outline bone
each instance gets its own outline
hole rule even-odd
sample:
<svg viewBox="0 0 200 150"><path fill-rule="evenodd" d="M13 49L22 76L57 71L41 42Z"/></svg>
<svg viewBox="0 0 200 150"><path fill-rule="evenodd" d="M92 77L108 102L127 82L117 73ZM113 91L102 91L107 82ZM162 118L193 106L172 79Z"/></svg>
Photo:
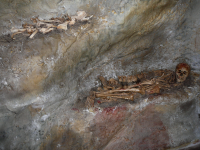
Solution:
<svg viewBox="0 0 200 150"><path fill-rule="evenodd" d="M40 28L42 29L38 30L44 34L54 30L54 28Z"/></svg>
<svg viewBox="0 0 200 150"><path fill-rule="evenodd" d="M127 78L127 82L136 82L138 80L136 76L128 76Z"/></svg>
<svg viewBox="0 0 200 150"><path fill-rule="evenodd" d="M102 92L104 90L100 87L98 87L97 90L98 91Z"/></svg>
<svg viewBox="0 0 200 150"><path fill-rule="evenodd" d="M43 25L48 23L38 21L36 24L37 27L41 27L39 26Z"/></svg>
<svg viewBox="0 0 200 150"><path fill-rule="evenodd" d="M99 78L101 82L103 85L104 86L106 87L107 85L107 81L103 76L99 76Z"/></svg>
<svg viewBox="0 0 200 150"><path fill-rule="evenodd" d="M32 33L37 29L29 27L25 29L27 30L26 31L29 33Z"/></svg>
<svg viewBox="0 0 200 150"><path fill-rule="evenodd" d="M138 92L138 93L142 92L142 90L138 88L133 88L131 89L123 89L117 90L119 89L113 90L109 90L105 92L101 92L101 93L100 92L96 92L95 95L98 94L105 94L109 94L117 92Z"/></svg>
<svg viewBox="0 0 200 150"><path fill-rule="evenodd" d="M112 77L110 80L109 78L109 82L108 80L109 85L117 85L118 83L119 82L114 79Z"/></svg>
<svg viewBox="0 0 200 150"><path fill-rule="evenodd" d="M10 31L13 33L16 32L23 32L27 30L25 29L19 29L12 27Z"/></svg>
<svg viewBox="0 0 200 150"><path fill-rule="evenodd" d="M24 33L22 32L16 32L12 34L11 37L12 39L16 39L13 37L17 34Z"/></svg>
<svg viewBox="0 0 200 150"><path fill-rule="evenodd" d="M32 36L29 37L32 39L38 31L44 34L50 32L55 28L65 30L67 30L67 25L69 25L71 26L75 24L77 20L82 21L86 21L92 18L94 16L86 17L87 15L85 11L78 11L77 14L77 16L74 16L70 17L65 15L59 18L52 18L49 20L45 20L37 18L39 17L31 18L31 20L34 24L35 25L28 24L24 24L22 25L23 29L18 29L13 27L10 31L13 33L15 33L10 36L14 39L14 35L27 31L28 34ZM57 27L56 25L59 23L59 24ZM45 26L47 27L44 27Z"/></svg>
<svg viewBox="0 0 200 150"><path fill-rule="evenodd" d="M138 84L128 86L127 89L129 89L133 88L140 87L143 85L152 85L156 83L157 82L153 79L151 80L147 80L142 82Z"/></svg>
<svg viewBox="0 0 200 150"><path fill-rule="evenodd" d="M72 16L71 19L75 19L80 20L82 21L87 15L85 11L78 11L77 14L79 16Z"/></svg>
<svg viewBox="0 0 200 150"><path fill-rule="evenodd" d="M69 24L70 26L75 24L75 19L71 19L73 20L69 21Z"/></svg>
<svg viewBox="0 0 200 150"><path fill-rule="evenodd" d="M33 23L37 23L38 22L38 18L37 17L35 18L31 18L31 20Z"/></svg>
<svg viewBox="0 0 200 150"><path fill-rule="evenodd" d="M92 15L89 17L84 18L80 21L87 21L93 17L93 15Z"/></svg>
<svg viewBox="0 0 200 150"><path fill-rule="evenodd" d="M58 27L52 24L44 24L48 27L46 28L49 28Z"/></svg>
<svg viewBox="0 0 200 150"><path fill-rule="evenodd" d="M71 19L73 20L86 21L87 21L93 17L93 15L89 16L91 17L86 17L87 15L88 14L84 11L78 11L77 14L79 16L72 16Z"/></svg>
<svg viewBox="0 0 200 150"><path fill-rule="evenodd" d="M31 39L37 34L38 30L35 30L31 35L29 38Z"/></svg>
<svg viewBox="0 0 200 150"><path fill-rule="evenodd" d="M156 94L160 93L160 89L159 85L154 85L156 86L151 87L145 91L149 94L155 94L158 93Z"/></svg>
<svg viewBox="0 0 200 150"><path fill-rule="evenodd" d="M121 82L127 82L127 77L125 76L121 76Z"/></svg>
<svg viewBox="0 0 200 150"><path fill-rule="evenodd" d="M116 94L106 94L98 93L100 94L96 94L97 99L99 97L109 97L121 99L133 100L134 98L134 94L128 94L124 93Z"/></svg>
<svg viewBox="0 0 200 150"><path fill-rule="evenodd" d="M39 21L47 23L61 23L61 21L57 19L53 20L44 20L38 19Z"/></svg>
<svg viewBox="0 0 200 150"><path fill-rule="evenodd" d="M151 79L153 80L146 80L140 83L140 85L151 85L155 83L156 83L155 79Z"/></svg>
<svg viewBox="0 0 200 150"><path fill-rule="evenodd" d="M70 22L68 21L64 22L63 24L59 24L57 27L57 29L60 29L67 30L67 24Z"/></svg>

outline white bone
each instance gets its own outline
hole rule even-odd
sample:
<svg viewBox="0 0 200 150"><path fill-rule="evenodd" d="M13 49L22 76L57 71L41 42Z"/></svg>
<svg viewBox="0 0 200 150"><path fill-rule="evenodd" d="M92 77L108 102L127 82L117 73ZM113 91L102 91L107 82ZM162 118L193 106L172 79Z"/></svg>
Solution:
<svg viewBox="0 0 200 150"><path fill-rule="evenodd" d="M31 35L29 38L31 39L35 36L38 31L39 30L35 30Z"/></svg>
<svg viewBox="0 0 200 150"><path fill-rule="evenodd" d="M57 27L57 29L60 29L67 30L67 24L70 22L68 21L64 22L63 24L59 24Z"/></svg>
<svg viewBox="0 0 200 150"><path fill-rule="evenodd" d="M42 29L38 30L44 34L54 30L54 28L40 28Z"/></svg>
<svg viewBox="0 0 200 150"><path fill-rule="evenodd" d="M25 29L19 29L12 27L10 31L13 33L16 32L23 32L27 30Z"/></svg>

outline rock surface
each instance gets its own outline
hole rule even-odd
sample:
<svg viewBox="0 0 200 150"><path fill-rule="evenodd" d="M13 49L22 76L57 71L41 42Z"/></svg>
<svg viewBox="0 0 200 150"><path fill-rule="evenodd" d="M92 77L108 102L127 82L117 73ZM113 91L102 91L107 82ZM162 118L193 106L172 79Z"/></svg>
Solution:
<svg viewBox="0 0 200 150"><path fill-rule="evenodd" d="M25 150L30 149L38 150L63 149L106 149L168 149L187 149L192 145L198 146L198 139L200 139L200 122L199 118L200 110L199 98L200 74L200 32L199 28L200 22L199 16L200 12L199 8L200 4L199 0L177 0L173 1L167 0L112 0L106 1L56 0L18 0L12 1L0 0L0 73L0 150L15 149ZM187 62L192 68L190 77L192 82L189 86L184 86L180 89L159 95L147 96L134 102L122 101L116 103L96 104L94 108L87 109L84 104L91 89L100 86L97 76L102 75L108 79L123 75L133 75L143 71L165 69L174 70L179 62ZM55 30L47 34L38 34L32 39L20 34L16 35L14 41L9 34L12 27L21 28L23 23L31 23L30 18L38 16L42 19L48 19L66 14L73 17L77 11L85 11L89 16L93 15L92 19L82 23L78 22L69 27L67 31Z"/></svg>

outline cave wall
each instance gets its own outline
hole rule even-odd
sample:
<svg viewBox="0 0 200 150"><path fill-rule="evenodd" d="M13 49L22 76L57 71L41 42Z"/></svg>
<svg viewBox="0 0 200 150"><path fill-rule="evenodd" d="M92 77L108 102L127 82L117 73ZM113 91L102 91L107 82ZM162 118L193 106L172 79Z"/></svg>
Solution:
<svg viewBox="0 0 200 150"><path fill-rule="evenodd" d="M0 82L0 149L101 149L149 149L174 148L189 143L196 143L200 137L199 124L199 86L200 52L199 48L200 32L199 27L200 21L198 16L200 12L198 8L200 4L197 0L178 0L174 1L166 0L122 0L118 1L60 0L55 1L39 0L34 1L28 0L21 0L9 1L1 0L0 11ZM134 102L124 101L112 104L95 104L94 108L89 109L85 107L85 101L91 89L100 86L99 74L108 79L123 75L133 75L145 71L164 69L175 70L176 65L181 62L188 63L191 67L191 78L193 83L170 93L142 98ZM66 31L56 30L46 34L38 33L32 40L26 36L18 33L13 40L10 31L11 27L21 28L23 23L31 23L30 18L38 16L42 19L61 16L65 14L72 16L78 11L85 11L89 16L94 15L88 22L75 24Z"/></svg>

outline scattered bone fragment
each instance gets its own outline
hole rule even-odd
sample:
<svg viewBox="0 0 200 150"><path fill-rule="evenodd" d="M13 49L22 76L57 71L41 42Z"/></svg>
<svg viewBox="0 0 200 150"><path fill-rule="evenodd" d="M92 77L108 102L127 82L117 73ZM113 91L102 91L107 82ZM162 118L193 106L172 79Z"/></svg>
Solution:
<svg viewBox="0 0 200 150"><path fill-rule="evenodd" d="M84 11L78 11L77 14L79 16L72 16L71 19L74 19L81 20L87 16L86 12Z"/></svg>
<svg viewBox="0 0 200 150"><path fill-rule="evenodd" d="M12 34L11 37L12 39L16 39L13 37L17 34L24 33L22 32L16 32Z"/></svg>
<svg viewBox="0 0 200 150"><path fill-rule="evenodd" d="M35 36L38 31L37 28L31 35L29 38L31 39Z"/></svg>
<svg viewBox="0 0 200 150"><path fill-rule="evenodd" d="M48 33L49 32L54 30L54 28L40 28L42 29L38 30L44 34Z"/></svg>
<svg viewBox="0 0 200 150"><path fill-rule="evenodd" d="M71 19L73 20L69 21L69 25L74 25L75 23L75 19Z"/></svg>
<svg viewBox="0 0 200 150"><path fill-rule="evenodd" d="M67 30L67 26L69 22L70 21L67 21L62 24L59 24L57 27L57 29L60 29Z"/></svg>
<svg viewBox="0 0 200 150"><path fill-rule="evenodd" d="M103 86L106 87L107 85L107 81L103 76L99 76L99 78Z"/></svg>
<svg viewBox="0 0 200 150"><path fill-rule="evenodd" d="M16 32L23 32L27 30L25 29L19 29L12 27L10 31L13 33Z"/></svg>
<svg viewBox="0 0 200 150"><path fill-rule="evenodd" d="M77 16L70 17L67 15L61 16L63 17L52 18L49 20L45 20L37 18L39 17L31 18L31 21L35 24L24 24L22 25L23 29L18 29L13 27L10 31L13 33L11 36L14 40L14 35L24 32L27 32L23 35L27 35L27 33L28 33L31 39L39 32L43 33L44 34L53 31L55 28L65 30L65 32L68 28L67 27L68 25L71 26L75 24L77 20L80 21L86 21L93 17L94 16L87 17L87 15L85 11L78 11L77 14Z"/></svg>
<svg viewBox="0 0 200 150"><path fill-rule="evenodd" d="M78 11L77 14L79 16L72 16L71 19L74 20L72 19L76 20L74 19L82 21L86 21L92 18L93 16L93 15L89 17L85 17L87 16L87 13L84 11Z"/></svg>

